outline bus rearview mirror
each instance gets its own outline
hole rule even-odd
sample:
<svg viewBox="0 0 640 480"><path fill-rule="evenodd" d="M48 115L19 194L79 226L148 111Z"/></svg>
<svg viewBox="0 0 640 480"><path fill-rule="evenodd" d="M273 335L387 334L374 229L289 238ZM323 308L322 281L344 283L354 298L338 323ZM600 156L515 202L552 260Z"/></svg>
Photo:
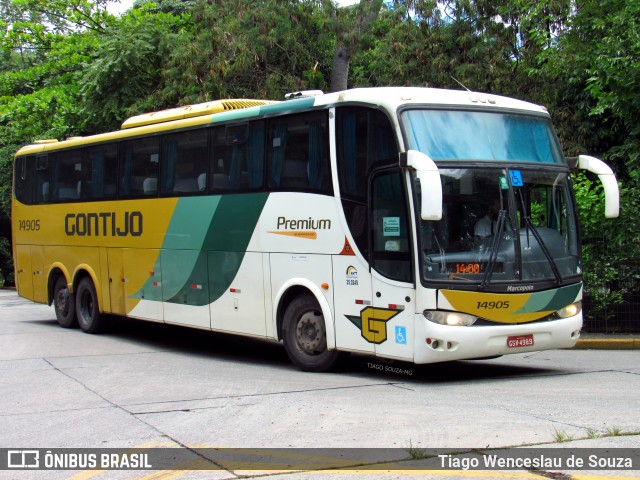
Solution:
<svg viewBox="0 0 640 480"><path fill-rule="evenodd" d="M619 187L615 176L611 168L600 159L586 155L580 155L578 158L578 168L589 171L597 175L602 183L605 196L605 218L617 218L619 215Z"/></svg>
<svg viewBox="0 0 640 480"><path fill-rule="evenodd" d="M422 220L431 221L439 221L442 217L442 201L443 199L441 178L437 167L435 163L430 157L423 153L415 150L409 150L405 153L401 154L401 166L409 167L415 169L417 178L420 183L421 195L420 216Z"/></svg>

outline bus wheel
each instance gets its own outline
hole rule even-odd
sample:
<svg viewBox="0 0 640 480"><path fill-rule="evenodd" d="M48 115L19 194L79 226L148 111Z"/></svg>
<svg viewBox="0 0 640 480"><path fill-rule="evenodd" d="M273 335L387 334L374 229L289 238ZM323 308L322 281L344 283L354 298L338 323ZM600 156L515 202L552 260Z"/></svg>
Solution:
<svg viewBox="0 0 640 480"><path fill-rule="evenodd" d="M98 333L106 328L106 319L100 314L97 296L93 282L89 277L85 277L80 282L76 291L76 309L78 322L82 330L87 333Z"/></svg>
<svg viewBox="0 0 640 480"><path fill-rule="evenodd" d="M301 295L294 299L287 308L284 315L283 330L284 347L290 360L303 371L312 371L317 372L329 370L338 364L345 355L345 353L327 349L326 332L323 314L315 298L311 295Z"/></svg>
<svg viewBox="0 0 640 480"><path fill-rule="evenodd" d="M65 277L61 275L57 278L54 286L53 299L53 303L56 316L59 325L65 328L73 328L78 326L78 325L75 313L75 300L74 295L70 293L67 284Z"/></svg>

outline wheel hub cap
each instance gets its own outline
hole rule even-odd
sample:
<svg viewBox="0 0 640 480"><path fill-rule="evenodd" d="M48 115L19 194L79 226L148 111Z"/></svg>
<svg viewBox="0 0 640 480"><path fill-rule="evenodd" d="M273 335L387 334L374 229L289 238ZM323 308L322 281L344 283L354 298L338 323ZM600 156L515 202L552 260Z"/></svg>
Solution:
<svg viewBox="0 0 640 480"><path fill-rule="evenodd" d="M305 313L297 324L296 333L296 338L299 345L306 353L313 353L317 352L318 348L322 343L323 338L322 325L322 315L317 315L313 312Z"/></svg>

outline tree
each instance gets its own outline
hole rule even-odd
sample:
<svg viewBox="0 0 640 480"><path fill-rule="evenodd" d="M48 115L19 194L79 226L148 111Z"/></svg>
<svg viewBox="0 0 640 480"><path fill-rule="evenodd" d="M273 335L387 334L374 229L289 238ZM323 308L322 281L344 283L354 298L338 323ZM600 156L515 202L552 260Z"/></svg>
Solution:
<svg viewBox="0 0 640 480"><path fill-rule="evenodd" d="M500 21L496 11L477 2L437 2L433 0L418 0L410 2L395 2L394 6L383 12L372 26L373 47L355 58L356 84L370 84L378 85L401 84L453 88L465 88L504 94L513 94L513 86L519 85L516 75L523 75L516 70L514 28Z"/></svg>
<svg viewBox="0 0 640 480"><path fill-rule="evenodd" d="M157 12L151 7L144 7L140 9L133 9L121 17L117 23L102 34L99 45L86 63L84 72L79 81L83 120L82 129L89 132L116 130L125 117L148 110L156 110L169 105L163 105L160 96L164 83L163 78L167 63L175 48L177 39L182 31L188 28L189 16L161 12Z"/></svg>
<svg viewBox="0 0 640 480"><path fill-rule="evenodd" d="M322 72L328 70L327 57L330 51L330 39L326 32L327 17L315 1L275 0L263 0L258 2L244 0L235 2L218 2L211 4L200 1L191 13L193 34L183 33L167 65L165 87L162 98L175 104L191 103L218 98L246 97L282 99L285 93L306 88L324 88L326 84Z"/></svg>
<svg viewBox="0 0 640 480"><path fill-rule="evenodd" d="M383 0L361 0L355 8L337 8L331 0L324 0L323 4L326 11L330 12L331 18L330 27L335 36L335 46L332 63L330 87L330 91L339 91L348 89L348 78L350 63L355 52L362 46L367 34L370 30L382 7Z"/></svg>
<svg viewBox="0 0 640 480"><path fill-rule="evenodd" d="M10 205L13 156L20 147L41 138L65 138L76 133L81 121L79 116L78 79L91 53L97 46L95 32L102 32L113 19L105 9L106 2L101 0L94 2L79 0L1 0L0 5L0 108L0 246L0 267L6 276L13 269L7 262L6 252L10 233Z"/></svg>
<svg viewBox="0 0 640 480"><path fill-rule="evenodd" d="M615 221L605 220L602 215L602 195L600 186L585 175L578 175L575 182L583 229L583 246L586 296L592 300L592 313L586 312L588 319L605 312L608 306L622 301L632 291L640 294L640 274L636 260L640 255L640 221L637 214L640 179L640 129L637 122L640 99L640 38L638 34L638 17L640 9L636 2L629 0L584 0L578 3L569 21L569 27L557 39L558 47L540 52L537 70L543 75L546 85L552 85L549 98L556 123L562 126L561 133L570 154L591 153L602 157L616 169L621 185L621 218Z"/></svg>

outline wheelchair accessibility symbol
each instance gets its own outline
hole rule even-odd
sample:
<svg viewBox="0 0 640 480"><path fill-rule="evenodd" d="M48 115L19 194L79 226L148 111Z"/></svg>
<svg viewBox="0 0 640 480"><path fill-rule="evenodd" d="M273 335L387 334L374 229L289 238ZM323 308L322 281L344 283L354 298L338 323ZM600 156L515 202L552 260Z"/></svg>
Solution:
<svg viewBox="0 0 640 480"><path fill-rule="evenodd" d="M395 326L395 335L396 343L405 345L407 344L407 340L406 327L402 326Z"/></svg>
<svg viewBox="0 0 640 480"><path fill-rule="evenodd" d="M520 170L512 170L511 169L510 174L511 183L513 187L521 187L524 185L522 175Z"/></svg>

